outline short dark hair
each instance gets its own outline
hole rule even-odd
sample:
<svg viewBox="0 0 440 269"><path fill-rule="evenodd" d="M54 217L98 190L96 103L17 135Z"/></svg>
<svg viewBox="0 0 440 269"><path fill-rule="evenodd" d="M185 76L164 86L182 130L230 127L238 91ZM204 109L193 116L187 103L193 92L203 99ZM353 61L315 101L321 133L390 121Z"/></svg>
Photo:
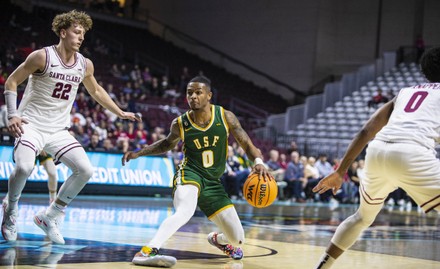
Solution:
<svg viewBox="0 0 440 269"><path fill-rule="evenodd" d="M210 90L211 86L211 82L210 79L206 78L208 77L202 76L197 76L195 77L189 81L189 83L193 82L204 83Z"/></svg>
<svg viewBox="0 0 440 269"><path fill-rule="evenodd" d="M430 49L424 53L421 59L420 66L421 64L421 69L426 78L431 82L440 82L440 47L436 47Z"/></svg>

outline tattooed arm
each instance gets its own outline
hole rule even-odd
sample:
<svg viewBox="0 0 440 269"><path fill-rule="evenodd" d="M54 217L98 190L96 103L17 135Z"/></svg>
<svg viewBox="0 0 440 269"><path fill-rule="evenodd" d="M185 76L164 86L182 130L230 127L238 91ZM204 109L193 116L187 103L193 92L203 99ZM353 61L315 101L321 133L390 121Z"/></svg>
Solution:
<svg viewBox="0 0 440 269"><path fill-rule="evenodd" d="M229 128L229 130L234 137L238 144L243 148L250 160L252 160L255 164L252 170L252 173L258 173L266 179L271 179L272 177L265 166L262 162L263 160L263 156L260 150L255 146L246 132L242 127L237 118L232 112L225 110L225 115Z"/></svg>
<svg viewBox="0 0 440 269"><path fill-rule="evenodd" d="M176 117L172 123L170 128L170 132L167 137L159 140L150 145L148 145L136 152L130 151L126 152L122 158L122 165L125 165L125 163L132 159L135 159L141 156L155 155L159 154L164 153L174 148L177 143L179 142L180 138L180 132L178 123Z"/></svg>

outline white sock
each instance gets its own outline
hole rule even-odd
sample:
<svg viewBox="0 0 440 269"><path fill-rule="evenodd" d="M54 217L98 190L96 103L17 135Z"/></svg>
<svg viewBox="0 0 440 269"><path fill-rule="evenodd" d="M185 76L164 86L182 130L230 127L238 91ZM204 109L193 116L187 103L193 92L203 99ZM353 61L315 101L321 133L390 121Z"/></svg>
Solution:
<svg viewBox="0 0 440 269"><path fill-rule="evenodd" d="M53 202L47 209L46 212L47 216L51 218L56 218L64 214L64 212L66 208L67 207L62 205L55 203L57 202Z"/></svg>
<svg viewBox="0 0 440 269"><path fill-rule="evenodd" d="M57 195L56 191L49 191L49 196L50 200L55 200Z"/></svg>
<svg viewBox="0 0 440 269"><path fill-rule="evenodd" d="M331 268L331 267L335 261L335 259L328 254L327 253L323 253L325 254L320 258L319 262L316 267L316 269L326 269Z"/></svg>
<svg viewBox="0 0 440 269"><path fill-rule="evenodd" d="M12 202L9 200L9 196L8 193L7 193L4 199L5 200L7 201L8 205L8 207L6 209L9 211L14 211L18 210L18 200L16 200Z"/></svg>

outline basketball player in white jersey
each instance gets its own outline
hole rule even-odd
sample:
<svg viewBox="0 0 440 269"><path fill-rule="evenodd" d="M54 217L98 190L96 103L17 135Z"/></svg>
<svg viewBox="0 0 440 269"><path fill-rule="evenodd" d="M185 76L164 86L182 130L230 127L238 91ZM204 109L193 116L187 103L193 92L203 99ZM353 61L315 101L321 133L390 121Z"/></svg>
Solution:
<svg viewBox="0 0 440 269"><path fill-rule="evenodd" d="M47 209L37 214L34 219L35 224L42 229L54 243L61 244L65 243L57 224L67 206L83 188L93 173L93 168L84 150L80 144L68 131L70 123L70 112L78 90L78 86L82 82L91 96L104 107L123 119L140 120L134 113L122 111L111 99L104 89L97 82L94 76L94 67L92 62L81 55L78 51L84 39L84 35L92 27L92 20L86 13L73 10L69 12L57 15L53 20L52 29L59 38L59 43L33 52L26 59L9 77L5 84L5 97L8 115L8 130L16 138L14 152L15 168L10 176L8 186L8 200L3 207L2 235L8 241L16 241L17 233L15 223L18 216L18 201L28 177L32 171L35 163L35 157L43 150L51 155L55 162L62 162L71 169L72 174L61 187L56 199ZM29 91L24 97L17 111L17 86L27 80Z"/></svg>
<svg viewBox="0 0 440 269"><path fill-rule="evenodd" d="M361 233L371 225L380 211L388 194L392 192L399 187L406 191L413 199L426 213L433 210L440 211L440 162L436 157L435 145L440 142L440 47L431 49L421 58L421 69L429 83L403 88L395 98L380 108L366 123L350 144L337 170L333 173L321 180L313 190L321 194L331 189L334 194L341 186L343 176L351 164L370 140L374 138L369 144L366 155L365 164L365 171L366 177L360 181L360 206L357 212L341 223L337 229L325 253L321 258L316 268L323 269L331 268L335 261L342 253L353 245Z"/></svg>

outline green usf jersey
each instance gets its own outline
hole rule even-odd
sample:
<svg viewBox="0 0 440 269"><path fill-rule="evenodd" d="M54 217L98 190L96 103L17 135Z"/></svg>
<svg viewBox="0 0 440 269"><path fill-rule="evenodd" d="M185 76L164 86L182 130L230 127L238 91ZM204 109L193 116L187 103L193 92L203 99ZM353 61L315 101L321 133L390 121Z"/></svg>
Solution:
<svg viewBox="0 0 440 269"><path fill-rule="evenodd" d="M225 170L228 148L228 126L225 117L224 110L221 106L211 105L211 119L208 125L204 128L196 125L191 119L188 111L177 118L180 130L180 134L181 138L184 143L183 147L184 157L181 169L190 168L204 178L212 180L219 179Z"/></svg>

